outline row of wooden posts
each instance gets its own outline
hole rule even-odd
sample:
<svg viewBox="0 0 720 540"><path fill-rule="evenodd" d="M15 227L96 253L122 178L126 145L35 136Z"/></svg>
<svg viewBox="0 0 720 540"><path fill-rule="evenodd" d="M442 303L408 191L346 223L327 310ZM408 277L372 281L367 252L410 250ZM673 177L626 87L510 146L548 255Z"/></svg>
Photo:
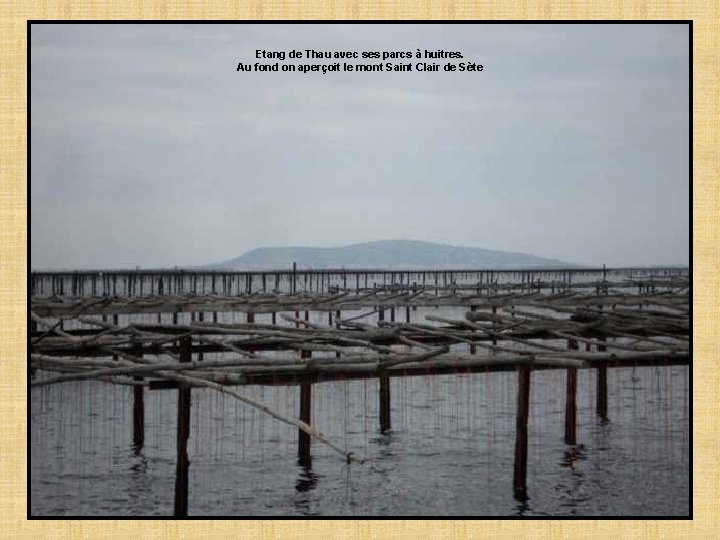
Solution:
<svg viewBox="0 0 720 540"><path fill-rule="evenodd" d="M528 366L519 366L517 372L516 434L514 462L513 487L515 496L518 500L525 500L527 496L528 424L532 368ZM188 477L189 465L187 446L190 430L191 388L180 384L178 389L176 441L177 451L174 513L177 518L187 516L189 487ZM577 445L577 368L566 368L566 388L564 440L567 445ZM391 431L391 399L390 372L386 369L379 369L379 431L385 435ZM133 389L133 442L137 452L144 445L144 387L139 385ZM607 367L601 365L598 369L596 414L603 420L607 420ZM310 426L312 413L312 382L301 382L300 386L299 407L299 419ZM311 462L311 436L307 433L298 429L298 462L308 467ZM180 363L192 362L192 336L179 337ZM574 340L568 340L568 349L578 349L578 343ZM311 351L300 351L305 359L311 356ZM141 356L141 346L134 353ZM598 350L605 350L601 345Z"/></svg>
<svg viewBox="0 0 720 540"><path fill-rule="evenodd" d="M594 276L606 282L608 272L630 279L660 277L687 276L687 269L636 269L632 268L505 270L300 270L294 265L293 270L257 272L217 271L151 271L109 271L33 272L29 275L31 295L105 296L123 294L129 296L176 294L248 294L260 291L282 291L295 294L301 286L306 291L321 293L336 287L358 290L397 284L406 287L448 287L458 283L465 283L484 288L502 283L506 276L511 281L529 287L541 281L572 285L575 276L582 275Z"/></svg>
<svg viewBox="0 0 720 540"><path fill-rule="evenodd" d="M515 366L517 374L516 436L515 445L513 483L516 499L525 500L527 495L528 424L532 366L518 362ZM187 447L190 429L191 388L182 382L173 382L167 388L178 388L176 487L174 512L175 516L186 516L188 512L188 475L189 465ZM554 367L566 370L564 442L569 445L577 445L577 367ZM368 375L378 377L379 431L385 433L391 432L391 389L390 380L392 376L402 376L402 372L394 371L378 363L379 368ZM135 385L133 392L133 441L138 451L144 445L144 385ZM299 409L297 418L310 426L312 406L312 386L318 379L312 374L290 382L299 385ZM593 367L597 372L596 412L601 419L607 420L607 361ZM395 322L397 314L396 309L404 310L406 323L410 323L411 305L397 305L389 308L386 304L375 309L370 314L377 312L378 326L383 326L387 312L391 322ZM299 429L297 450L300 463L309 465L311 461L311 436L305 431ZM180 363L192 362L193 350L192 336L187 334L177 337L179 358ZM315 305L328 313L328 326L340 328L341 312L321 297ZM586 351L590 350L591 343L596 343L598 352L605 352L604 337L598 337L597 341L585 340L578 334L567 340L567 349L577 350L582 342L586 342ZM143 356L143 345L129 343L135 357ZM192 311L191 320L204 321L205 313ZM300 313L295 305L295 328L301 327ZM255 313L247 310L247 323L255 323ZM300 349L301 358L307 359L311 357L311 351ZM118 312L112 312L113 327L118 327ZM498 334L492 333L488 338L497 347ZM497 315L497 304L486 305L492 310L492 317ZM476 354L475 340L470 342L470 354ZM303 306L305 322L309 321L309 311ZM173 313L173 324L178 324L178 311ZM272 323L276 325L276 312L271 311ZM470 304L470 312L477 312L478 306ZM213 322L217 322L217 313L212 311ZM465 317L471 321L475 319L469 312ZM202 360L202 352L197 350L198 360ZM107 320L109 314L102 314L103 321ZM273 305L264 307L269 310L278 307ZM514 306L509 303L512 312L515 317ZM54 326L45 334L52 333ZM496 321L486 317L485 321ZM158 310L158 323L161 314ZM136 381L143 378L135 376ZM602 303L598 302L601 311Z"/></svg>

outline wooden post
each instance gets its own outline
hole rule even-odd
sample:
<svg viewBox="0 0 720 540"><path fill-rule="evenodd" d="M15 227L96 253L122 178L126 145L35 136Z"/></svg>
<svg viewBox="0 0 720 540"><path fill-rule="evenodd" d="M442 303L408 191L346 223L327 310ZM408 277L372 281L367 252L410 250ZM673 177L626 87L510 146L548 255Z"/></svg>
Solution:
<svg viewBox="0 0 720 540"><path fill-rule="evenodd" d="M516 417L516 437L514 471L514 494L516 499L523 501L527 499L526 475L527 471L528 418L529 414L530 382L531 369L526 366L520 366L518 372L517 408Z"/></svg>
<svg viewBox="0 0 720 540"><path fill-rule="evenodd" d="M112 323L116 328L118 325L118 314L113 314L112 319ZM113 355L112 360L113 358L113 362L118 360L118 356L117 355ZM60 324L61 331L63 328L62 319L61 321L61 326Z"/></svg>
<svg viewBox="0 0 720 540"><path fill-rule="evenodd" d="M198 312L198 321L200 322L204 322L204 312L200 311L202 312ZM197 357L198 361L202 361L204 360L204 356L203 352L198 352L198 356ZM204 288L204 278L203 280L203 290Z"/></svg>
<svg viewBox="0 0 720 540"><path fill-rule="evenodd" d="M492 314L496 314L497 312L497 307L498 306L494 305L492 307ZM493 336L492 341L493 346L496 346L497 344L497 340L495 336ZM497 326L497 325L494 321L492 324L493 327ZM493 352L496 352L494 349Z"/></svg>
<svg viewBox="0 0 720 540"><path fill-rule="evenodd" d="M144 444L144 390L143 386L133 386L133 442L134 450L137 454ZM133 352L135 356L141 358L143 354L142 349L142 345L136 344ZM135 376L134 381L142 381L144 378Z"/></svg>
<svg viewBox="0 0 720 540"><path fill-rule="evenodd" d="M603 420L607 420L607 365L602 365L598 367L597 390L597 415ZM605 345L598 345L598 352L606 352L607 349ZM607 338L603 337L599 338L599 341L605 342Z"/></svg>
<svg viewBox="0 0 720 540"><path fill-rule="evenodd" d="M300 420L309 425L311 424L312 400L312 383L302 383L300 386ZM301 430L298 430L298 454L300 463L309 463L311 459L311 439L310 435ZM301 357L308 358L312 355L310 351L301 351Z"/></svg>
<svg viewBox="0 0 720 540"><path fill-rule="evenodd" d="M470 354L476 354L476 345L472 344L470 346ZM477 310L477 306L474 305L470 307L470 311L474 312Z"/></svg>
<svg viewBox="0 0 720 540"><path fill-rule="evenodd" d="M576 404L577 384L577 368L568 368L566 371L566 392L565 415L565 443L569 445L576 445L577 408Z"/></svg>
<svg viewBox="0 0 720 540"><path fill-rule="evenodd" d="M191 396L189 387L181 385L178 391L177 432L177 452L174 517L186 517L188 513L188 475L189 463L187 451L187 443L189 436ZM190 336L180 337L180 362L186 363L191 362L192 354L192 341Z"/></svg>
<svg viewBox="0 0 720 540"><path fill-rule="evenodd" d="M597 414L603 421L607 419L607 366L603 365L597 368L597 397L596 408Z"/></svg>
<svg viewBox="0 0 720 540"><path fill-rule="evenodd" d="M391 429L390 396L390 378L387 368L380 368L379 373L379 407L380 433L386 433Z"/></svg>

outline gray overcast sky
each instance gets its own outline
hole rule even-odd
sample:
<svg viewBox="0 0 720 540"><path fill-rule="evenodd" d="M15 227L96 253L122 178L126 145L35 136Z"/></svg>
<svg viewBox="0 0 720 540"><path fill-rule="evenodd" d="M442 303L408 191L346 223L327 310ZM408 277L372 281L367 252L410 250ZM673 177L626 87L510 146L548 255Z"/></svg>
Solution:
<svg viewBox="0 0 720 540"><path fill-rule="evenodd" d="M529 253L582 264L609 265L687 264L689 260L689 30L677 25L33 25L31 32L31 268L115 267L193 265L229 259L255 247L293 245L330 246L382 239L414 239ZM485 65L483 73L236 73L237 62L255 62L255 49L293 50L406 51L445 49Z"/></svg>

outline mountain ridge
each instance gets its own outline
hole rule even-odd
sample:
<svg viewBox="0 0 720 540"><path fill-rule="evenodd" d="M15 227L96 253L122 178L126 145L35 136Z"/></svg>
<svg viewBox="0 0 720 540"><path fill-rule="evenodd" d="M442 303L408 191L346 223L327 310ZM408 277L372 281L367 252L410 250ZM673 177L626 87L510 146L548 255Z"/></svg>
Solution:
<svg viewBox="0 0 720 540"><path fill-rule="evenodd" d="M334 247L290 246L280 247L260 247L248 251L238 257L202 266L206 268L251 270L288 268L297 263L298 268L371 269L391 269L395 268L412 269L430 268L443 269L498 269L571 268L577 265L554 259L545 258L525 253L494 250L475 247L469 247L414 240L381 240Z"/></svg>

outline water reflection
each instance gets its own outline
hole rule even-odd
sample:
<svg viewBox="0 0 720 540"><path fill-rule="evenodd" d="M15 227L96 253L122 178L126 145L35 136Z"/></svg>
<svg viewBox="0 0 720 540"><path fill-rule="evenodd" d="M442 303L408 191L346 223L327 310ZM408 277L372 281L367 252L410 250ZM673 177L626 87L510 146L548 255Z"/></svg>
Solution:
<svg viewBox="0 0 720 540"><path fill-rule="evenodd" d="M568 467L572 469L576 469L576 462L586 459L585 450L585 446L582 444L573 446L565 451L560 463L561 466Z"/></svg>
<svg viewBox="0 0 720 540"><path fill-rule="evenodd" d="M530 498L526 496L525 495L525 499L520 502L520 503L516 505L515 510L515 515L519 516L523 516L527 513L528 513L530 509L529 505L526 501Z"/></svg>
<svg viewBox="0 0 720 540"><path fill-rule="evenodd" d="M526 491L515 499L512 484L516 402L515 373L506 373L408 378L397 383L393 406L394 432L379 434L376 387L365 381L315 385L314 423L336 441L369 459L365 465L348 464L322 445L313 445L312 461L297 460L297 429L276 422L213 393L198 390L191 431L190 513L194 515L413 515L677 515L688 512L690 377L687 367L653 368L638 367L608 371L608 403L613 423L600 423L595 410L596 378L591 371L578 372L578 446L563 444L564 392L557 390L564 377L553 371L534 372L530 411ZM176 469L176 395L166 392L147 393L144 448L132 447L133 389L72 383L33 391L31 402L31 515L171 515ZM298 413L296 388L248 386L242 390L289 416Z"/></svg>
<svg viewBox="0 0 720 540"><path fill-rule="evenodd" d="M313 490L316 486L318 481L318 477L313 470L312 467L311 459L299 459L298 464L301 469L299 477L296 482L295 487L296 491L303 493Z"/></svg>
<svg viewBox="0 0 720 540"><path fill-rule="evenodd" d="M298 494L293 503L294 507L299 514L308 516L315 515L319 515L319 511L312 508L316 500L309 495L316 488L318 481L318 477L312 468L311 458L298 458L298 465L300 468L300 472L295 484L295 489Z"/></svg>

